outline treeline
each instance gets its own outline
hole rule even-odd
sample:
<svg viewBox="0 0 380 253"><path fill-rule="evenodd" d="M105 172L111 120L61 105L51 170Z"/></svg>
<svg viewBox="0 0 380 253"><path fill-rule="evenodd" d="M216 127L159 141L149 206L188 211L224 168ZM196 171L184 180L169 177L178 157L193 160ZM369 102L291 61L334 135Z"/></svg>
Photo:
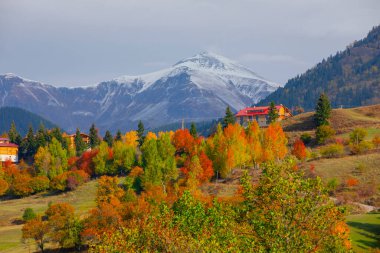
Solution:
<svg viewBox="0 0 380 253"><path fill-rule="evenodd" d="M259 103L259 105L267 105L271 101L275 101L283 104L290 108L302 107L305 111L310 111L314 109L314 104L320 94L325 93L329 96L332 102L332 106L336 108L341 106L346 107L354 107L379 103L380 91L380 26L377 26L363 39L354 43L345 50L327 58L305 73L292 79L287 82L284 88L280 88Z"/></svg>

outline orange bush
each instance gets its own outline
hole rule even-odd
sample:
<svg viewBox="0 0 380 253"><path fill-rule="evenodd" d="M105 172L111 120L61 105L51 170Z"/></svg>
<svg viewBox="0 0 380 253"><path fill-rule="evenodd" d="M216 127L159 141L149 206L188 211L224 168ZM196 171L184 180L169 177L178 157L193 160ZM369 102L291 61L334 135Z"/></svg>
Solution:
<svg viewBox="0 0 380 253"><path fill-rule="evenodd" d="M294 144L293 146L292 153L295 156L300 160L304 160L305 159L307 155L306 148L302 140L298 139Z"/></svg>
<svg viewBox="0 0 380 253"><path fill-rule="evenodd" d="M350 178L346 180L346 185L349 187L353 187L359 184L359 180L355 178Z"/></svg>

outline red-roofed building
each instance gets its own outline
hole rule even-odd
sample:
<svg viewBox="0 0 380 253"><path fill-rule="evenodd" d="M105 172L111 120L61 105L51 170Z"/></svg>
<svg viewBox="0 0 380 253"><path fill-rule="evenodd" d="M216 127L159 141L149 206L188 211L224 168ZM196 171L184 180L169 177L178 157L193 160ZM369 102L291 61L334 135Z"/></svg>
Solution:
<svg viewBox="0 0 380 253"><path fill-rule="evenodd" d="M2 163L8 160L12 161L13 163L17 163L18 161L18 145L11 143L10 142L8 138L0 138L0 162L2 162Z"/></svg>
<svg viewBox="0 0 380 253"><path fill-rule="evenodd" d="M259 107L253 106L255 107L248 107L241 110L235 115L238 123L244 126L246 126L249 122L256 121L258 122L259 126L267 126L269 122L269 116L268 118L269 110L269 106L257 106ZM289 109L281 104L280 105L276 105L276 108L278 112L279 116L279 121L287 118L292 116L292 115Z"/></svg>

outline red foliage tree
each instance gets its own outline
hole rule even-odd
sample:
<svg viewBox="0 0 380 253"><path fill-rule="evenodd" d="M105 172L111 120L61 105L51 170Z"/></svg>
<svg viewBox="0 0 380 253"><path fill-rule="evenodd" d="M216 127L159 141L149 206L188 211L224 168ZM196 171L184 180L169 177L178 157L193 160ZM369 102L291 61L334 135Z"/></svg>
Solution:
<svg viewBox="0 0 380 253"><path fill-rule="evenodd" d="M190 133L188 129L178 129L174 134L172 138L172 142L176 149L177 153L183 153L192 154L194 151L195 146L195 142L194 138Z"/></svg>

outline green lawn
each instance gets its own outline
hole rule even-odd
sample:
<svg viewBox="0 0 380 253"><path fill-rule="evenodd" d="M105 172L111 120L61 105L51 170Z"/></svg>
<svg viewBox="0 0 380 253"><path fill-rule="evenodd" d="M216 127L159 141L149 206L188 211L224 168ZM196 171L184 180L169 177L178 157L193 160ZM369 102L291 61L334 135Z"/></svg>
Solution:
<svg viewBox="0 0 380 253"><path fill-rule="evenodd" d="M366 140L371 141L374 137L378 135L380 136L380 128L365 128L366 132L367 130L367 135L365 139ZM340 138L348 139L350 133L345 133L343 134L337 135L337 137L342 137Z"/></svg>
<svg viewBox="0 0 380 253"><path fill-rule="evenodd" d="M370 252L371 249L378 248L380 249L380 213L375 214L371 214L367 213L369 214L353 215L347 217L347 224L349 225L351 232L351 237L353 248L355 252Z"/></svg>

